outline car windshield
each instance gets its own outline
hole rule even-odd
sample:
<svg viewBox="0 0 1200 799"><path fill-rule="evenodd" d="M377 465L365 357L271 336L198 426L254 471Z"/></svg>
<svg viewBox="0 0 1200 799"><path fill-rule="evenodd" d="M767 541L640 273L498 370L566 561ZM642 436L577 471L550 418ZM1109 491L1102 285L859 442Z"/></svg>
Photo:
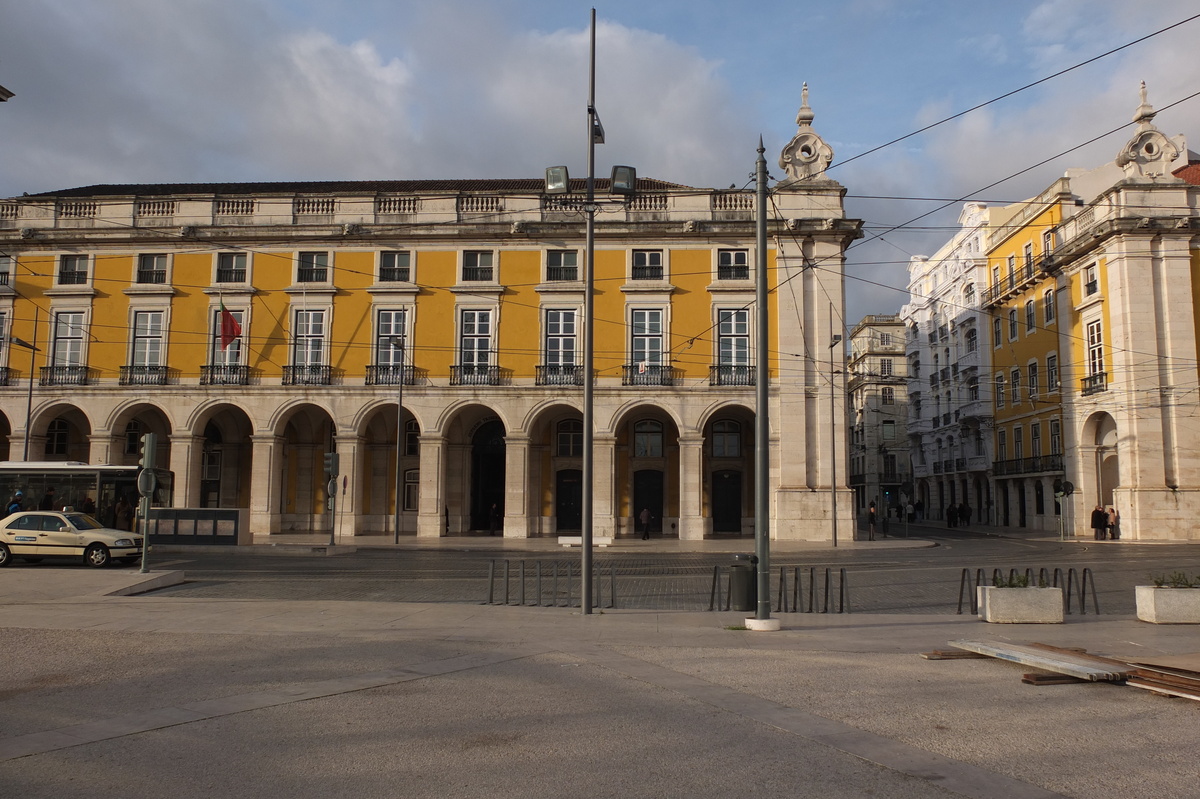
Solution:
<svg viewBox="0 0 1200 799"><path fill-rule="evenodd" d="M76 529L83 530L99 529L103 527L98 521L90 516L82 514L75 513L73 514L67 514L66 518Z"/></svg>

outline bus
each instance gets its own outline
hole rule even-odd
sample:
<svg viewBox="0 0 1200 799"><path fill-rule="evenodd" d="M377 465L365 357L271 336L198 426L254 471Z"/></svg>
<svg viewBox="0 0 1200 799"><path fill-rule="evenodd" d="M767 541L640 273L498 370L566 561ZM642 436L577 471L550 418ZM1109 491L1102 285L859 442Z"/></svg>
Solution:
<svg viewBox="0 0 1200 799"><path fill-rule="evenodd" d="M6 506L17 490L23 491L24 510L37 509L48 488L55 488L53 510L69 509L94 515L105 527L118 528L115 509L121 497L136 508L140 500L137 483L140 466L93 465L75 461L0 461L0 499ZM173 503L173 473L168 470L155 468L157 485L150 498L152 507L171 507Z"/></svg>

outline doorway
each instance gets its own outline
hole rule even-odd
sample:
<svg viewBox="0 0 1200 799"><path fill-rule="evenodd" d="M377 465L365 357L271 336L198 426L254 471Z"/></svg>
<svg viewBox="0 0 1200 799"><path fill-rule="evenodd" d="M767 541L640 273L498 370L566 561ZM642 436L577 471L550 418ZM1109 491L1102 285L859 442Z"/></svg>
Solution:
<svg viewBox="0 0 1200 799"><path fill-rule="evenodd" d="M581 523L582 513L582 471L577 469L561 469L556 474L555 500L556 506L556 530L560 532L567 531L579 531L583 528Z"/></svg>
<svg viewBox="0 0 1200 799"><path fill-rule="evenodd" d="M712 474L712 512L714 533L735 533L740 535L742 531L742 473L738 471L724 470Z"/></svg>
<svg viewBox="0 0 1200 799"><path fill-rule="evenodd" d="M504 425L497 420L483 424L472 437L471 463L471 508L470 515L471 529L475 531L489 530L492 516L491 509L494 504L501 519L503 518L505 494L505 452Z"/></svg>
<svg viewBox="0 0 1200 799"><path fill-rule="evenodd" d="M660 470L641 470L634 472L633 499L633 516L636 521L643 509L649 509L651 516L649 528L653 532L661 532L662 524L664 473Z"/></svg>

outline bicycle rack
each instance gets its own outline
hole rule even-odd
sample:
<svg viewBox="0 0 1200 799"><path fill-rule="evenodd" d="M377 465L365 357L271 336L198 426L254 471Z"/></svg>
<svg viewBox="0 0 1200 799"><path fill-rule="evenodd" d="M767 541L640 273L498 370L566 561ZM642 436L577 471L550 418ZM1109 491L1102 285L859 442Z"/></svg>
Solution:
<svg viewBox="0 0 1200 799"><path fill-rule="evenodd" d="M1015 568L1010 568L1006 581L1003 569L993 568L990 584L994 585L1004 582L1012 583L1017 576L1023 576L1029 586L1063 588L1064 613L1072 614L1072 599L1077 590L1080 615L1087 615L1086 603L1087 593L1090 588L1094 615L1100 614L1094 576L1090 568L1084 568L1080 573L1073 566L1065 571L1060 567L1055 567L1052 572L1046 567L1039 568L1036 575L1030 566L1022 572ZM973 578L970 568L962 568L957 613L961 615L963 611L964 597L969 598L970 612L975 615L979 612L976 588L987 585L985 569L976 568Z"/></svg>
<svg viewBox="0 0 1200 799"><path fill-rule="evenodd" d="M530 579L525 560L519 560L517 564L517 587L518 598L515 604L520 606L577 607L582 604L573 600L574 578L578 571L571 562L553 561L549 563L551 587L548 599L543 589L543 560L533 560L533 602L528 601L527 588ZM496 602L497 584L497 559L489 561L487 597L483 604L514 604L511 597L512 587L512 562L507 559L501 561L503 568L499 581L502 585L503 602ZM591 599L593 607L617 608L617 584L615 567L610 564L607 569L609 588L609 605L603 605L603 580L606 570L603 563L593 565L593 583L595 587L594 595ZM562 595L566 602L560 602L559 584L560 575L563 580L565 589Z"/></svg>

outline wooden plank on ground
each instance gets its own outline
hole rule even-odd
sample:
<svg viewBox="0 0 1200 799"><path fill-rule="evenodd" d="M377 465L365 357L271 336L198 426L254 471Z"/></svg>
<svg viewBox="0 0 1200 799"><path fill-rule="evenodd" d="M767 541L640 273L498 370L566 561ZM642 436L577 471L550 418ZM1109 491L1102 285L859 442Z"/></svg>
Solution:
<svg viewBox="0 0 1200 799"><path fill-rule="evenodd" d="M948 642L950 646L1033 667L1047 671L1071 676L1090 681L1123 681L1128 675L1129 665L1078 653L1058 652L1026 645L1006 643L962 640Z"/></svg>
<svg viewBox="0 0 1200 799"><path fill-rule="evenodd" d="M1086 682L1076 677L1062 674L1034 673L1027 673L1022 676L1022 683L1038 686L1049 685L1072 684Z"/></svg>
<svg viewBox="0 0 1200 799"><path fill-rule="evenodd" d="M930 660L947 660L970 659L985 659L989 656L978 653L961 650L934 650L929 652L921 653L921 657Z"/></svg>
<svg viewBox="0 0 1200 799"><path fill-rule="evenodd" d="M1200 690L1193 690L1185 689L1137 677L1131 677L1126 681L1126 685L1151 691L1157 693L1200 701Z"/></svg>

